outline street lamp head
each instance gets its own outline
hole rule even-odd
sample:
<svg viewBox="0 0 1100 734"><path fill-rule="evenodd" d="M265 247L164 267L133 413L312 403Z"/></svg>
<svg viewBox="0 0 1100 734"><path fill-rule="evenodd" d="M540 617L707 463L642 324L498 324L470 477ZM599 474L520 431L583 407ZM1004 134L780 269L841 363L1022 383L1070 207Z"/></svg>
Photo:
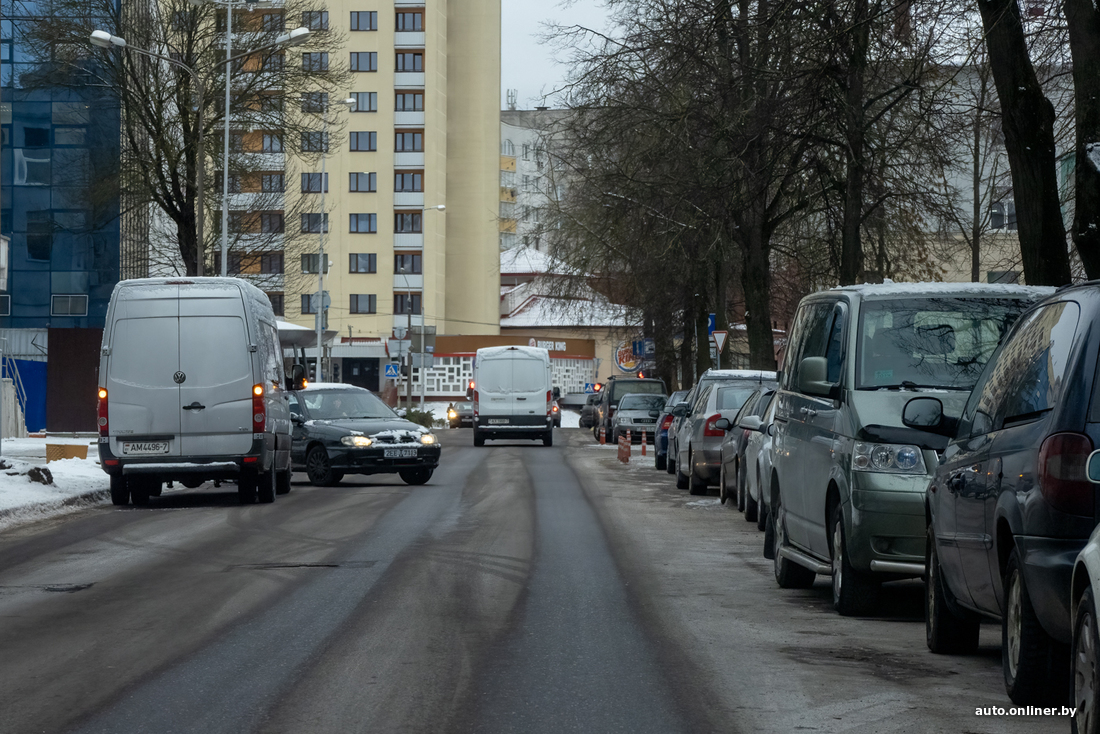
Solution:
<svg viewBox="0 0 1100 734"><path fill-rule="evenodd" d="M103 48L109 48L114 47L125 48L127 45L126 40L102 30L94 30L90 35L90 43L95 46Z"/></svg>
<svg viewBox="0 0 1100 734"><path fill-rule="evenodd" d="M430 206L428 207L424 207L424 211L434 210L443 211L446 209L446 206L441 204L441 205Z"/></svg>
<svg viewBox="0 0 1100 734"><path fill-rule="evenodd" d="M275 45L279 45L291 47L303 44L309 40L311 36L311 32L309 28L303 27L292 29L289 33L279 35L275 40Z"/></svg>
<svg viewBox="0 0 1100 734"><path fill-rule="evenodd" d="M355 111L357 107L357 99L348 97L342 100L341 104L348 107L350 111Z"/></svg>

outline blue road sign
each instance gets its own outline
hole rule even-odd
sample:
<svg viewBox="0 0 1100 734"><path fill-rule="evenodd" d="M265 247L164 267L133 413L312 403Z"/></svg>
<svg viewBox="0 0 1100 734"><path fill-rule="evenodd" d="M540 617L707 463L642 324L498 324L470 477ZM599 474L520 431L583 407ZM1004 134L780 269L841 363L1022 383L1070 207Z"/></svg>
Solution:
<svg viewBox="0 0 1100 734"><path fill-rule="evenodd" d="M595 383L585 383L584 392L591 394L596 392Z"/></svg>
<svg viewBox="0 0 1100 734"><path fill-rule="evenodd" d="M393 363L389 363L385 365L385 378L395 378L399 377L399 365Z"/></svg>
<svg viewBox="0 0 1100 734"><path fill-rule="evenodd" d="M708 316L708 338L716 329L716 314L710 313Z"/></svg>

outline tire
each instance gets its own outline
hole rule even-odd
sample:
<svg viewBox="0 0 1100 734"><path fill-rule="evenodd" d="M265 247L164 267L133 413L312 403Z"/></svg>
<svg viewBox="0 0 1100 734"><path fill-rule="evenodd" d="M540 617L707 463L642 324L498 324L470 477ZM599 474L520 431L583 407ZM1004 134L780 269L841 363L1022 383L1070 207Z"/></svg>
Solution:
<svg viewBox="0 0 1100 734"><path fill-rule="evenodd" d="M659 471L666 470L667 466L667 455L659 454L655 453L655 469Z"/></svg>
<svg viewBox="0 0 1100 734"><path fill-rule="evenodd" d="M400 470L399 474L401 478L406 484L413 485L423 485L429 481L433 473L433 469L419 468Z"/></svg>
<svg viewBox="0 0 1100 734"><path fill-rule="evenodd" d="M136 506L143 506L148 504L151 496L150 483L138 480L129 480L130 490L130 498L132 503Z"/></svg>
<svg viewBox="0 0 1100 734"><path fill-rule="evenodd" d="M726 485L726 476L725 465L723 462L720 466L720 471L718 491L719 493L719 500L721 504L725 504L729 498L728 491Z"/></svg>
<svg viewBox="0 0 1100 734"><path fill-rule="evenodd" d="M750 522L754 522L758 520L759 506L758 501L751 496L746 482L744 493L745 495L745 501L744 516L746 521Z"/></svg>
<svg viewBox="0 0 1100 734"><path fill-rule="evenodd" d="M746 508L746 504L745 495L746 491L742 479L742 474L740 464L740 459L737 460L737 470L735 480L735 489L737 501L737 506L738 512L744 512Z"/></svg>
<svg viewBox="0 0 1100 734"><path fill-rule="evenodd" d="M122 474L110 475L110 489L112 504L118 506L127 506L130 502L130 490L127 481Z"/></svg>
<svg viewBox="0 0 1100 734"><path fill-rule="evenodd" d="M675 466L676 488L679 489L688 489L689 481L688 476L682 473L678 455L676 457Z"/></svg>
<svg viewBox="0 0 1100 734"><path fill-rule="evenodd" d="M939 563L933 527L929 526L927 532L926 553L925 605L926 644L931 652L937 654L973 654L978 649L980 630L980 619L974 616L959 617L952 609L950 593L942 577L942 569Z"/></svg>
<svg viewBox="0 0 1100 734"><path fill-rule="evenodd" d="M707 494L708 487L705 481L699 479L696 475L694 467L694 457L693 452L689 451L688 460L688 487L690 495L698 496Z"/></svg>
<svg viewBox="0 0 1100 734"><path fill-rule="evenodd" d="M665 469L668 474L675 474L675 453L670 442L665 455L666 459L665 464Z"/></svg>
<svg viewBox="0 0 1100 734"><path fill-rule="evenodd" d="M797 589L808 588L813 585L816 574L812 571L782 556L779 550L786 545L785 528L785 518L781 501L778 499L775 514L772 551L773 555L773 571L777 583L781 588L790 589Z"/></svg>
<svg viewBox="0 0 1100 734"><path fill-rule="evenodd" d="M473 443L475 447L483 447L485 444L485 439L483 435L474 428Z"/></svg>
<svg viewBox="0 0 1100 734"><path fill-rule="evenodd" d="M273 464L271 470L258 476L257 485L257 491L258 501L265 504L274 503L277 492L277 473Z"/></svg>
<svg viewBox="0 0 1100 734"><path fill-rule="evenodd" d="M276 495L285 495L290 493L291 489L292 470L289 467L284 471L277 473L276 482Z"/></svg>
<svg viewBox="0 0 1100 734"><path fill-rule="evenodd" d="M856 569L851 565L843 519L842 505L838 504L833 511L830 525L832 542L832 562L833 574L832 579L833 605L837 612L844 616L864 615L870 612L878 598L879 584L870 574Z"/></svg>
<svg viewBox="0 0 1100 734"><path fill-rule="evenodd" d="M322 446L315 446L307 453L306 464L306 469L309 480L314 486L331 486L337 481L336 474L332 469L327 452Z"/></svg>
<svg viewBox="0 0 1100 734"><path fill-rule="evenodd" d="M1073 706L1077 709L1071 724L1073 734L1100 734L1100 659L1100 636L1098 636L1095 599L1090 586L1085 589L1078 604L1071 657L1073 666Z"/></svg>
<svg viewBox="0 0 1100 734"><path fill-rule="evenodd" d="M766 531L768 514L766 505L761 502L758 506L758 510L756 522L757 529L760 531Z"/></svg>
<svg viewBox="0 0 1100 734"><path fill-rule="evenodd" d="M545 447L549 447L553 445L553 433L552 429L546 432L543 437L542 442Z"/></svg>
<svg viewBox="0 0 1100 734"><path fill-rule="evenodd" d="M1030 600L1022 572L1022 565L1018 548L1013 548L1007 564L1003 584L1005 592L1005 611L1002 622L1002 664L1007 694L1015 705L1050 705L1064 703L1066 686L1062 685L1064 673L1068 671L1067 651L1047 634L1040 624Z"/></svg>
<svg viewBox="0 0 1100 734"><path fill-rule="evenodd" d="M773 515L769 511L764 530L763 557L769 560L774 560L775 542L775 525Z"/></svg>
<svg viewBox="0 0 1100 734"><path fill-rule="evenodd" d="M240 504L245 505L254 504L257 500L257 475L245 472L241 474L238 479L238 499Z"/></svg>

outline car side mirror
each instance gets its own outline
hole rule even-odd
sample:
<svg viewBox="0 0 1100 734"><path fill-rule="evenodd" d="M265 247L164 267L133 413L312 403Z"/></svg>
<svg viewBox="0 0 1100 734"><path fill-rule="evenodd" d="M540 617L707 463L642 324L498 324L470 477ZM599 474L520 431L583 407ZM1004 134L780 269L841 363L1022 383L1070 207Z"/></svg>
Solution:
<svg viewBox="0 0 1100 734"><path fill-rule="evenodd" d="M905 426L948 437L954 437L958 426L958 419L944 414L942 403L939 399L930 397L920 397L910 399L903 408L902 422Z"/></svg>
<svg viewBox="0 0 1100 734"><path fill-rule="evenodd" d="M561 396L560 388L558 387L554 387L552 391L552 398L555 399L559 399Z"/></svg>
<svg viewBox="0 0 1100 734"><path fill-rule="evenodd" d="M729 431L732 426L732 424L730 420L726 418L719 418L714 424L715 428L725 431Z"/></svg>
<svg viewBox="0 0 1100 734"><path fill-rule="evenodd" d="M690 408L687 403L680 403L675 406L672 410L672 414L676 417L684 417L688 412Z"/></svg>
<svg viewBox="0 0 1100 734"><path fill-rule="evenodd" d="M746 416L741 421L739 425L743 429L754 431L760 431L763 424L763 422L758 416Z"/></svg>
<svg viewBox="0 0 1100 734"><path fill-rule="evenodd" d="M1086 467L1088 480L1092 483L1100 483L1100 450L1095 450L1088 456Z"/></svg>
<svg viewBox="0 0 1100 734"><path fill-rule="evenodd" d="M827 381L827 362L825 357L807 357L801 361L799 366L798 381L799 390L806 394L834 399L839 397L839 385Z"/></svg>
<svg viewBox="0 0 1100 734"><path fill-rule="evenodd" d="M294 423L299 425L304 424L305 420L301 415L292 412L291 417L291 421Z"/></svg>
<svg viewBox="0 0 1100 734"><path fill-rule="evenodd" d="M291 368L290 376L285 379L285 386L287 390L300 390L305 388L306 384L306 367L300 364L294 364Z"/></svg>
<svg viewBox="0 0 1100 734"><path fill-rule="evenodd" d="M653 418L655 418L659 417L660 413L660 411L656 410L650 410L649 412L649 416Z"/></svg>
<svg viewBox="0 0 1100 734"><path fill-rule="evenodd" d="M402 418L406 417L408 411L404 408L398 408L395 410L395 414L399 417L403 417Z"/></svg>
<svg viewBox="0 0 1100 734"><path fill-rule="evenodd" d="M765 427L764 431L768 436L773 437L776 435L776 429L774 423L770 423Z"/></svg>
<svg viewBox="0 0 1100 734"><path fill-rule="evenodd" d="M466 391L466 399L472 401L474 396L474 390L472 387L468 387Z"/></svg>

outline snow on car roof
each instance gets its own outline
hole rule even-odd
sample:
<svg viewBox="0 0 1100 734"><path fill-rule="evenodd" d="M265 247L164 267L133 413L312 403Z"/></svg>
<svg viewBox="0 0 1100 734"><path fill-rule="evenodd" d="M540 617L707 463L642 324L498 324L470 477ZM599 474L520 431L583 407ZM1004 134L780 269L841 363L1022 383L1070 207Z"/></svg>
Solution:
<svg viewBox="0 0 1100 734"><path fill-rule="evenodd" d="M928 282L906 283L897 283L887 279L882 283L845 286L836 286L829 291L855 292L870 298L889 297L893 298L931 295L952 296L1013 297L1042 298L1055 292L1054 287L1028 286L1009 284Z"/></svg>
<svg viewBox="0 0 1100 734"><path fill-rule="evenodd" d="M526 356L546 360L550 359L548 352L545 348L514 345L516 346L484 347L477 350L477 359L491 359L508 356L510 352L514 354L518 352Z"/></svg>
<svg viewBox="0 0 1100 734"><path fill-rule="evenodd" d="M307 391L342 390L354 390L368 392L370 391L358 386L344 383L318 382L309 382L304 390Z"/></svg>
<svg viewBox="0 0 1100 734"><path fill-rule="evenodd" d="M776 372L772 371L756 370L726 369L708 369L703 376L709 378L734 379L748 379L760 381L767 380L777 380Z"/></svg>

